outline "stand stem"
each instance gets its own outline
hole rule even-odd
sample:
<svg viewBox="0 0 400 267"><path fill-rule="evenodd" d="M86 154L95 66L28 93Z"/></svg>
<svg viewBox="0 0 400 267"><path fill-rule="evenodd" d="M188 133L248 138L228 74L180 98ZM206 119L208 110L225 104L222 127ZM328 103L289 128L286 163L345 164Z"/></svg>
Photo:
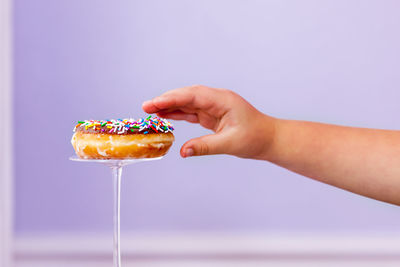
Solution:
<svg viewBox="0 0 400 267"><path fill-rule="evenodd" d="M82 159L78 157L74 156L69 158L71 160L81 162L92 162L101 163L111 168L112 172L113 180L114 194L113 192L114 204L114 238L113 251L114 267L121 267L121 260L120 237L120 204L121 182L122 167L127 165L144 161L158 160L163 157L153 158L131 159L121 159L117 160L105 159L104 160L98 159Z"/></svg>
<svg viewBox="0 0 400 267"><path fill-rule="evenodd" d="M113 166L112 168L111 166L113 176L114 198L114 236L113 249L114 267L121 267L121 263L120 242L120 201L121 185L121 181L122 167L120 166Z"/></svg>

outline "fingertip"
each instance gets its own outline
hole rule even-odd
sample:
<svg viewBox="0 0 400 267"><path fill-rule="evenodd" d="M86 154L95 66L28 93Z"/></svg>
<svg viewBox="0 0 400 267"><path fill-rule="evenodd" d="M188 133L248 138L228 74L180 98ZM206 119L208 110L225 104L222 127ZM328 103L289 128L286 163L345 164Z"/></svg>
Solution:
<svg viewBox="0 0 400 267"><path fill-rule="evenodd" d="M194 155L194 150L191 148L187 148L187 150L186 148L184 152L185 156L186 157L190 157Z"/></svg>
<svg viewBox="0 0 400 267"><path fill-rule="evenodd" d="M147 101L143 101L142 105L147 105L151 104L152 100L145 100Z"/></svg>
<svg viewBox="0 0 400 267"><path fill-rule="evenodd" d="M163 95L162 95L153 99L152 102L153 105L160 110L166 109L174 105L174 101L170 97Z"/></svg>
<svg viewBox="0 0 400 267"><path fill-rule="evenodd" d="M185 156L183 152L184 151L180 151L180 154L182 158L185 158Z"/></svg>
<svg viewBox="0 0 400 267"><path fill-rule="evenodd" d="M180 150L180 154L182 158L185 158L186 156L184 152L185 146L186 145L183 145Z"/></svg>
<svg viewBox="0 0 400 267"><path fill-rule="evenodd" d="M194 150L192 147L185 145L183 145L180 151L181 156L184 158L190 157L195 155Z"/></svg>
<svg viewBox="0 0 400 267"><path fill-rule="evenodd" d="M142 103L142 107L143 111L148 112L148 109L149 111L152 104L152 101L151 100L147 100Z"/></svg>
<svg viewBox="0 0 400 267"><path fill-rule="evenodd" d="M168 100L167 97L163 96L158 96L154 98L153 99L144 101L142 104L142 109L146 112L151 113L158 112L156 111L163 109L159 106L162 106L166 104L164 103Z"/></svg>
<svg viewBox="0 0 400 267"><path fill-rule="evenodd" d="M147 113L154 113L160 110L155 105L153 101L154 100L150 100L143 102L142 107L142 109Z"/></svg>

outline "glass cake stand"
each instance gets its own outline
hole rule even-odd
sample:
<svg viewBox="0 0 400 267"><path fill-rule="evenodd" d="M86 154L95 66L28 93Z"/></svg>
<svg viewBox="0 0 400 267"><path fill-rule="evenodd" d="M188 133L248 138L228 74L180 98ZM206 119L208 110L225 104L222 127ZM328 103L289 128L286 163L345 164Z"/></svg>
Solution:
<svg viewBox="0 0 400 267"><path fill-rule="evenodd" d="M113 207L114 217L114 227L113 250L113 257L114 267L121 267L121 260L120 237L120 203L121 183L122 167L128 165L145 161L149 161L158 160L163 157L152 158L134 159L108 160L94 159L82 159L76 156L71 156L70 160L79 162L92 163L100 163L107 166L111 168L113 181L113 195L114 203Z"/></svg>

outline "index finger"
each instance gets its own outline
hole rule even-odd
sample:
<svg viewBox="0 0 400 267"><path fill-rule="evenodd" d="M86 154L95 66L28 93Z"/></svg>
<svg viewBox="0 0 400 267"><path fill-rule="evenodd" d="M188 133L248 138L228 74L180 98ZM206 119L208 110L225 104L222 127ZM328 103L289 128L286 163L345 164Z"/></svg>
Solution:
<svg viewBox="0 0 400 267"><path fill-rule="evenodd" d="M181 107L189 105L193 100L194 96L195 95L191 93L173 92L171 90L171 93L165 94L154 98L154 99L147 101L144 102L142 106L143 110L148 113L155 113L168 109L172 109Z"/></svg>
<svg viewBox="0 0 400 267"><path fill-rule="evenodd" d="M204 110L210 108L215 100L215 94L219 91L216 89L214 89L203 86L191 86L177 89L169 91L160 96L148 101L145 101L142 106L143 110L148 113L155 113L166 110L171 111L179 109L184 107L195 110L200 109Z"/></svg>

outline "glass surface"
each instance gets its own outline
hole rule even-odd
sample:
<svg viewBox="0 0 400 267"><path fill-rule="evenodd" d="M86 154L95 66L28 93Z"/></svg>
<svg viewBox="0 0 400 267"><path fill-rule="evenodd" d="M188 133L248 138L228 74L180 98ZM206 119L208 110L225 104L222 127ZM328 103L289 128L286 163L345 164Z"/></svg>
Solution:
<svg viewBox="0 0 400 267"><path fill-rule="evenodd" d="M134 159L109 160L97 159L82 159L76 156L72 156L74 157L70 157L70 160L79 162L96 163L100 163L107 166L111 168L113 181L113 191L114 203L113 208L114 216L113 214L114 227L113 250L113 257L114 267L121 267L121 259L120 236L120 203L121 183L122 167L131 164L146 161L158 160L163 157L152 158Z"/></svg>

